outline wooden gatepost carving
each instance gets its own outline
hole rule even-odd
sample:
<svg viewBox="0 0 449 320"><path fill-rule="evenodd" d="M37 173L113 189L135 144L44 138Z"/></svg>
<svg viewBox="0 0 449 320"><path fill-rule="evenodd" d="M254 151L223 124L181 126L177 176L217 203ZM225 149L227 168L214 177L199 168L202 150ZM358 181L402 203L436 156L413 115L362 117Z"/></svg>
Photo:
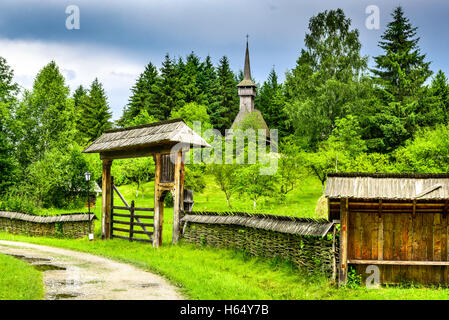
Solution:
<svg viewBox="0 0 449 320"><path fill-rule="evenodd" d="M82 152L87 153L99 153L103 162L102 181L102 239L110 239L112 228L113 189L111 178L111 167L113 160L140 157L152 156L155 163L154 212L153 246L158 247L162 244L163 216L163 201L167 192L171 192L174 200L173 217L173 243L178 242L180 234L180 214L183 210L184 172L184 154L192 147L211 147L204 139L196 133L181 119L173 119L149 124L107 131Z"/></svg>

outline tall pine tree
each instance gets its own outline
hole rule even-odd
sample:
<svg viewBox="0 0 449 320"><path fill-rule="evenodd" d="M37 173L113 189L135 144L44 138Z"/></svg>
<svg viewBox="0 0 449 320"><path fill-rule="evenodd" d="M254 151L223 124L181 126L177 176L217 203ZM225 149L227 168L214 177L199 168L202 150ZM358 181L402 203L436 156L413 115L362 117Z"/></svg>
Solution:
<svg viewBox="0 0 449 320"><path fill-rule="evenodd" d="M261 87L255 102L257 107L262 113L267 124L270 129L278 129L280 137L283 137L289 134L287 123L288 118L285 109L286 100L283 91L282 84L278 83L278 77L273 67L267 79Z"/></svg>
<svg viewBox="0 0 449 320"><path fill-rule="evenodd" d="M430 62L425 62L426 55L422 54L418 45L419 37L415 37L417 28L412 26L408 18L404 17L404 12L399 5L392 14L393 20L387 26L386 30L382 36L379 45L385 53L374 58L376 65L374 69L372 70L382 89L382 97L385 102L402 102L406 97L415 96L421 88L432 72L429 68Z"/></svg>
<svg viewBox="0 0 449 320"><path fill-rule="evenodd" d="M102 85L97 78L96 78L91 85L89 92L89 94L83 115L84 120L83 125L85 129L85 134L88 142L92 142L100 136L106 130L110 129L112 126L111 122L110 122L112 115L109 109L105 92Z"/></svg>
<svg viewBox="0 0 449 320"><path fill-rule="evenodd" d="M236 86L238 85L234 74L230 68L228 57L224 56L220 60L217 69L218 84L217 93L217 104L211 111L210 118L211 116L211 121L214 127L222 132L226 129L229 129L239 110L239 101Z"/></svg>
<svg viewBox="0 0 449 320"><path fill-rule="evenodd" d="M182 98L182 94L179 89L179 81L178 74L180 66L178 62L178 65L167 53L160 69L161 77L159 95L160 106L163 116L162 120L168 119L172 110L176 110L180 99Z"/></svg>
<svg viewBox="0 0 449 320"><path fill-rule="evenodd" d="M123 127L128 126L133 120L133 119L144 111L156 119L161 120L165 118L165 112L159 102L159 88L160 80L157 69L150 61L143 72L139 77L131 90L132 94L129 99L128 105L124 109L123 114L118 124Z"/></svg>

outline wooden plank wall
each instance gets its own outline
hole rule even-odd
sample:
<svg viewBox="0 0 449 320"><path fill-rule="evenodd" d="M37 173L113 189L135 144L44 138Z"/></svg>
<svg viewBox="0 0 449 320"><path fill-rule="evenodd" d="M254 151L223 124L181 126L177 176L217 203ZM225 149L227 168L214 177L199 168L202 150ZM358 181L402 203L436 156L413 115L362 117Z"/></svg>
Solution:
<svg viewBox="0 0 449 320"><path fill-rule="evenodd" d="M348 260L391 260L414 261L448 261L448 218L446 213L415 213L415 215L408 213L370 213L350 212L348 222ZM403 281L414 281L425 284L436 283L448 283L448 266L420 266L398 265L378 265L380 271L381 283L397 283ZM366 265L351 265L364 278L369 275L365 273Z"/></svg>

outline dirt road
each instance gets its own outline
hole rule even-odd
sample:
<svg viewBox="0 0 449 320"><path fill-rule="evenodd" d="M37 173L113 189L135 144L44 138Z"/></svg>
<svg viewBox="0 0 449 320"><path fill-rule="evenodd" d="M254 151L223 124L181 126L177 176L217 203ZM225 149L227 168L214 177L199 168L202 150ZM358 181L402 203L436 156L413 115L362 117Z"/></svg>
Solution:
<svg viewBox="0 0 449 320"><path fill-rule="evenodd" d="M178 289L160 276L142 270L128 264L118 262L94 255L75 251L20 242L0 240L0 252L15 256L29 263L39 270L43 271L43 276L46 300L64 299L77 300L126 300L130 299L143 300L155 300L164 299L173 300L183 299Z"/></svg>

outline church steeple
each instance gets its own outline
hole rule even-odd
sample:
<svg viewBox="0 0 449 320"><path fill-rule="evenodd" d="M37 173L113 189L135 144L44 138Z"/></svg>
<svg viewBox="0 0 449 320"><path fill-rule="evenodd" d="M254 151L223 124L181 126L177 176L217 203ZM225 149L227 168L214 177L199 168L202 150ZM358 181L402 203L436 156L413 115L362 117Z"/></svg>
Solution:
<svg viewBox="0 0 449 320"><path fill-rule="evenodd" d="M265 129L265 133L268 140L270 135L268 127L260 111L255 108L254 102L256 94L256 86L251 77L250 63L248 43L248 37L247 35L246 49L244 67L243 80L237 85L238 89L238 93L240 97L240 109L231 127L231 129L239 128L238 127L242 120L246 118L250 113L257 121L261 129Z"/></svg>
<svg viewBox="0 0 449 320"><path fill-rule="evenodd" d="M244 80L251 80L250 60L249 57L248 40L247 38L246 47L245 61L244 66Z"/></svg>
<svg viewBox="0 0 449 320"><path fill-rule="evenodd" d="M240 111L246 111L250 112L254 110L254 98L256 95L256 86L252 80L251 77L250 63L248 43L248 37L247 35L246 49L244 67L244 76L242 81L238 85L238 93L240 97Z"/></svg>

